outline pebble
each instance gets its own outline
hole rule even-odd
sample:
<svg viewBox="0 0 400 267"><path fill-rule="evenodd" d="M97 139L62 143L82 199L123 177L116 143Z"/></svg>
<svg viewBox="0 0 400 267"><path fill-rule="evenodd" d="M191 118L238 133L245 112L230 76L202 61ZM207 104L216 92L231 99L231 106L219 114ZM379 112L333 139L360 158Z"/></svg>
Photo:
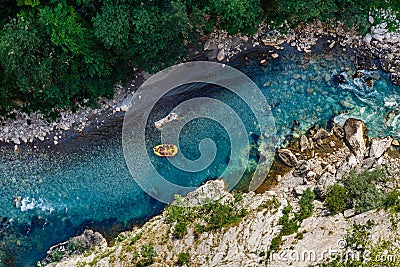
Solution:
<svg viewBox="0 0 400 267"><path fill-rule="evenodd" d="M21 144L21 140L20 142L19 138L12 138L11 141L15 143L17 145Z"/></svg>
<svg viewBox="0 0 400 267"><path fill-rule="evenodd" d="M225 51L226 50L222 49L218 52L217 56L217 60L219 61L223 61L225 57Z"/></svg>
<svg viewBox="0 0 400 267"><path fill-rule="evenodd" d="M120 107L121 111L126 112L129 110L129 106L127 105L123 105Z"/></svg>
<svg viewBox="0 0 400 267"><path fill-rule="evenodd" d="M271 54L271 57L275 59L279 57L280 56L276 53L272 53L274 54Z"/></svg>
<svg viewBox="0 0 400 267"><path fill-rule="evenodd" d="M334 148L336 144L335 141L330 141L329 144L330 147L333 148Z"/></svg>

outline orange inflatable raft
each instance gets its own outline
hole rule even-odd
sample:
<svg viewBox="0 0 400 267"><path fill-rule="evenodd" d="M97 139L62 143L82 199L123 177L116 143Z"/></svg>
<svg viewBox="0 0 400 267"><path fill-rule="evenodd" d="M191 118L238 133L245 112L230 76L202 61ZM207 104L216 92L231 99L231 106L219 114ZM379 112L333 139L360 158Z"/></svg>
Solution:
<svg viewBox="0 0 400 267"><path fill-rule="evenodd" d="M156 146L153 149L154 154L161 157L171 157L176 155L178 151L178 147L172 144L161 144Z"/></svg>

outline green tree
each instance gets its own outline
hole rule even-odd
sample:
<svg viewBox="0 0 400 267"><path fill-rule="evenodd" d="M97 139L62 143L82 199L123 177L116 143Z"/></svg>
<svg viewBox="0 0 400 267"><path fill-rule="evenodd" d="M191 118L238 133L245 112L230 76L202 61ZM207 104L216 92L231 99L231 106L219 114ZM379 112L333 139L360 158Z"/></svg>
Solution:
<svg viewBox="0 0 400 267"><path fill-rule="evenodd" d="M130 4L126 3L118 3L114 4L111 2L106 2L104 6L101 7L101 12L96 15L93 19L93 24L95 32L96 37L103 43L106 48L111 48L116 50L119 54L124 53L128 46L129 39L129 35L132 24L131 17L132 8Z"/></svg>
<svg viewBox="0 0 400 267"><path fill-rule="evenodd" d="M187 252L183 252L183 253L178 254L177 265L181 266L182 265L188 264L190 261L190 254Z"/></svg>
<svg viewBox="0 0 400 267"><path fill-rule="evenodd" d="M251 34L255 32L257 27L261 20L262 16L262 12L259 0L214 0L209 2L208 10L212 16L216 17L220 27L228 31L228 33L233 34L240 32L247 34Z"/></svg>
<svg viewBox="0 0 400 267"><path fill-rule="evenodd" d="M1 64L4 71L3 85L5 80L14 87L4 87L9 92L1 94L2 96L18 99L9 99L22 101L24 107L28 110L48 110L54 107L62 107L74 105L78 100L89 99L89 103L95 103L97 96L112 95L112 72L114 60L103 53L100 45L95 42L94 36L76 11L74 7L67 5L64 0L53 5L35 7L19 13L18 18L11 21L4 26L4 34L0 36L0 50ZM18 93L10 93L11 90Z"/></svg>
<svg viewBox="0 0 400 267"><path fill-rule="evenodd" d="M325 202L326 205L332 215L337 214L342 212L348 208L347 202L348 196L348 192L346 188L337 184L334 184L328 188L326 197Z"/></svg>
<svg viewBox="0 0 400 267"><path fill-rule="evenodd" d="M359 174L354 171L350 172L344 179L343 182L350 196L353 201L354 207L357 212L361 213L375 208L382 204L383 196L381 192L377 188L375 183L379 181L384 181L386 178L384 171L381 169L374 169L376 170L366 171L363 173Z"/></svg>
<svg viewBox="0 0 400 267"><path fill-rule="evenodd" d="M302 220L307 218L311 216L314 208L313 202L315 199L315 193L308 188L307 188L303 193L299 203L300 204L300 208L299 219Z"/></svg>
<svg viewBox="0 0 400 267"><path fill-rule="evenodd" d="M132 4L106 2L102 8L100 13L93 19L93 23L96 37L108 48L134 67L139 67L145 70L153 72L165 67L172 65L182 57L185 53L184 42L189 30L189 23L185 5L181 2L173 2L173 1L160 6L155 3L131 5Z"/></svg>

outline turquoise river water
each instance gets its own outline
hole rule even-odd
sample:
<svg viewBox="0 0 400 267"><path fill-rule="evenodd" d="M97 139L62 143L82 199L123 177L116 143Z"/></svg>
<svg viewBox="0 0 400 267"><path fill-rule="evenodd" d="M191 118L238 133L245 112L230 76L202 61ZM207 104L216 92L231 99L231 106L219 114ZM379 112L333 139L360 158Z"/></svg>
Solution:
<svg viewBox="0 0 400 267"><path fill-rule="evenodd" d="M107 126L84 137L73 138L55 148L48 150L14 152L4 148L0 155L0 266L35 266L38 260L44 258L49 247L80 233L86 228L95 229L110 237L137 224L142 223L162 210L165 205L149 197L135 182L127 168L121 145L121 117L108 122ZM361 118L366 122L370 136L400 135L397 122L400 115L400 88L391 85L388 74L377 71L365 71L362 78L353 79L354 67L352 61L353 53L340 50L327 50L320 44L311 55L302 54L288 48L278 52L281 57L268 61L267 67L258 64L263 57L263 51L252 51L235 59L232 65L245 73L257 84L269 103L275 119L278 141L282 143L289 136L297 136L316 124L325 126L329 120L342 124L349 117ZM214 140L218 150L216 159L207 169L194 173L177 170L162 158L150 158L157 169L172 181L183 185L198 186L207 179L221 176L229 159L230 151L229 137L222 126L208 119L196 119L187 124L180 135L180 150L190 159L199 158L198 142L206 137ZM215 86L190 86L191 90L159 105L151 115L149 124L163 117L180 101L200 96L209 96L222 101L238 112L248 131L250 142L257 143L257 130L252 113L245 103L226 89ZM159 133L149 126L147 144L151 147L160 141ZM342 73L347 82L337 85L333 76ZM365 85L364 80L369 76L375 81L372 88ZM23 201L17 208L12 201L19 195Z"/></svg>

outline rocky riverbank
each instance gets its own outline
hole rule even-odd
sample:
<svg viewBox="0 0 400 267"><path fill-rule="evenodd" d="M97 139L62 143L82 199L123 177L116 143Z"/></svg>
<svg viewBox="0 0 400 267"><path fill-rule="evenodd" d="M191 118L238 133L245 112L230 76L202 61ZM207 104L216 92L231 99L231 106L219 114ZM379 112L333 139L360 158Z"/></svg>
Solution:
<svg viewBox="0 0 400 267"><path fill-rule="evenodd" d="M400 84L400 35L396 33L389 33L384 23L375 26L371 26L372 34L368 34L364 37L360 36L354 29L349 29L340 24L333 26L316 21L311 24L302 25L286 34L282 34L275 30L270 30L269 25L260 25L258 32L252 36L229 36L226 32L216 31L210 34L204 44L203 50L192 53L192 58L203 59L227 63L236 55L253 48L265 48L268 52L265 58L260 59L260 64L266 64L268 60L279 57L278 51L284 49L283 44L288 44L300 52L311 53L311 49L321 38L325 41L328 49L339 47L344 50L349 49L355 49L357 53L355 62L358 69L375 69L379 67L375 60L380 59L380 65L384 71L390 72L392 83ZM58 110L60 117L54 122L48 122L40 112L29 114L17 111L12 112L8 118L0 118L1 125L0 130L0 142L12 144L17 151L20 145L26 145L36 147L43 145L56 145L67 137L76 134L82 134L94 127L99 127L108 118L124 112L129 109L132 94L149 75L145 73L137 73L129 85L116 85L114 99L98 99L99 108L81 107L76 113L69 110Z"/></svg>
<svg viewBox="0 0 400 267"><path fill-rule="evenodd" d="M222 180L211 181L182 199L178 199L175 204L190 202L204 205L199 208L170 206L160 215L155 217L141 227L122 233L107 247L94 248L90 251L48 264L50 266L130 266L138 263L155 266L266 266L302 266L317 265L330 260L329 255L349 261L343 256L364 253L364 258L352 260L377 262L387 266L398 266L400 259L398 244L400 240L399 222L397 210L400 206L397 189L400 181L400 172L399 143L390 137L369 139L366 134L367 130L363 122L355 119L348 119L344 126L335 125L330 129L311 129L300 138L295 140L287 147L278 151L279 163L286 166L286 171L277 176L279 183L261 193L229 193L224 189L225 185ZM357 185L366 183L367 192L373 186L373 196L363 192L353 198L352 207L348 206L339 211L332 210L331 199L339 203L341 199L352 196L353 192L337 198L331 193L334 187L348 182L349 174L357 178ZM301 253L311 253L316 257L308 258L298 258ZM209 206L207 199L217 199L217 204ZM55 246L49 253L45 263L59 246ZM383 199L378 202L370 202L378 195ZM372 180L372 174L380 173Z"/></svg>

